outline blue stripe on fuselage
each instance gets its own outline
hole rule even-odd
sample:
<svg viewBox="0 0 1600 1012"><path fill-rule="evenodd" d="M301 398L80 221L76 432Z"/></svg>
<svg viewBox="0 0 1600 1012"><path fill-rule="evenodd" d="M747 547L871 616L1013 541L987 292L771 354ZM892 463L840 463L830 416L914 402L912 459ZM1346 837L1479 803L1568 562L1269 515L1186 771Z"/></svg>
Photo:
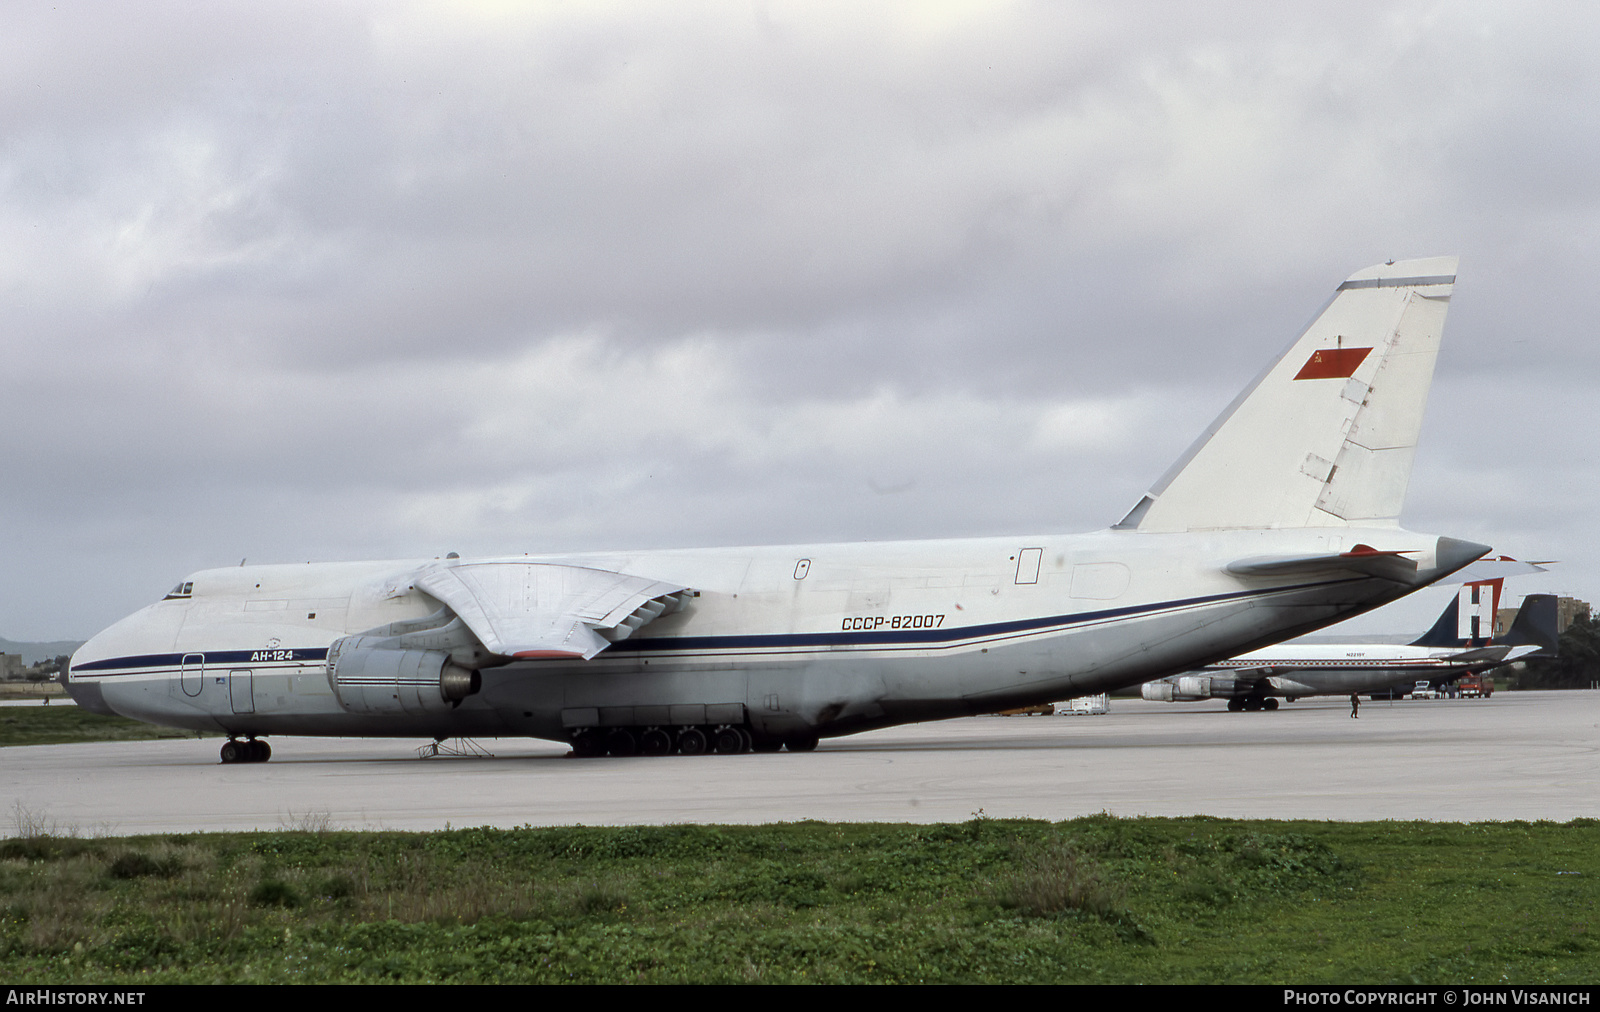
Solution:
<svg viewBox="0 0 1600 1012"><path fill-rule="evenodd" d="M279 649L265 650L186 651L181 653L151 654L107 659L71 666L72 672L110 671L133 668L168 667L181 667L185 657L200 656L206 665L237 665L296 664L326 660L327 648L297 648L291 651ZM263 654L283 655L264 659Z"/></svg>

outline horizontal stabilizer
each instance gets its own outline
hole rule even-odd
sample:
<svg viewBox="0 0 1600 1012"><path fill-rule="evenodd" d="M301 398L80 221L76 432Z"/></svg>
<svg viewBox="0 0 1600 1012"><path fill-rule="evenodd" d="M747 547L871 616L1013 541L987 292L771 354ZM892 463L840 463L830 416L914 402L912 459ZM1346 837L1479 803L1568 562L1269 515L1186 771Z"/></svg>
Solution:
<svg viewBox="0 0 1600 1012"><path fill-rule="evenodd" d="M1502 555L1491 558L1487 557L1479 560L1451 575L1447 583L1475 583L1493 580L1502 580L1509 577L1535 574L1549 571L1547 567L1556 563L1552 560L1524 562Z"/></svg>
<svg viewBox="0 0 1600 1012"><path fill-rule="evenodd" d="M1378 577L1404 583L1413 582L1418 572L1417 560L1405 558L1408 552L1392 551L1377 551L1365 545L1357 545L1351 552L1318 555L1253 557L1237 561L1226 566L1226 571L1236 576L1257 577L1299 576L1306 577L1325 577L1345 573Z"/></svg>
<svg viewBox="0 0 1600 1012"><path fill-rule="evenodd" d="M1447 659L1453 665L1481 665L1487 667L1497 666L1506 662L1513 648L1509 646L1499 645L1475 649L1449 655Z"/></svg>
<svg viewBox="0 0 1600 1012"><path fill-rule="evenodd" d="M1224 411L1115 528L1147 531L1362 526L1395 523L1403 503L1456 270L1456 257L1442 257L1376 265L1351 276L1298 340Z"/></svg>

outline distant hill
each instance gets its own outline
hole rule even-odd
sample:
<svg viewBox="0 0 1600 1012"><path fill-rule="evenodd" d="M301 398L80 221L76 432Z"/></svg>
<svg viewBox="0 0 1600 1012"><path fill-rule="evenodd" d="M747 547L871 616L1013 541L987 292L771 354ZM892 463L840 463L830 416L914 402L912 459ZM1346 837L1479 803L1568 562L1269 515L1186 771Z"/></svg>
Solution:
<svg viewBox="0 0 1600 1012"><path fill-rule="evenodd" d="M10 641L0 636L0 653L22 655L24 665L31 665L64 654L72 654L84 641L26 642Z"/></svg>

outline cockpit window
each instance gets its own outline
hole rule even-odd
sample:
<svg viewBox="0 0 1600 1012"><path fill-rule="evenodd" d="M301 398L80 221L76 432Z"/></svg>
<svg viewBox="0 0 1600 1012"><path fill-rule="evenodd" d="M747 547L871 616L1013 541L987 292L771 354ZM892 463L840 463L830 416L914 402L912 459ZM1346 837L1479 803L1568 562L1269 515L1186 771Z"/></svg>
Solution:
<svg viewBox="0 0 1600 1012"><path fill-rule="evenodd" d="M188 598L192 596L193 585L192 581L178 583L166 596L164 600Z"/></svg>

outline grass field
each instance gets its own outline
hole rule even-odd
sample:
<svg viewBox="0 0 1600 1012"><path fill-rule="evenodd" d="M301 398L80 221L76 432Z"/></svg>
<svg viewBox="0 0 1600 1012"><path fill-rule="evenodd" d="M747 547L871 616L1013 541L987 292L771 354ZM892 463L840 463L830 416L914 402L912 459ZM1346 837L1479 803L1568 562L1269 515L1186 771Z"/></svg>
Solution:
<svg viewBox="0 0 1600 1012"><path fill-rule="evenodd" d="M1058 824L983 819L938 826L796 824L754 827L466 829L427 833L326 832L312 820L280 832L85 839L50 833L18 809L17 836L0 842L0 978L18 982L1330 982L1592 982L1600 977L1595 927L1600 822L1482 824L1247 822L1210 819L1082 819Z"/></svg>
<svg viewBox="0 0 1600 1012"><path fill-rule="evenodd" d="M22 699L37 700L48 697L52 699L64 700L68 698L64 689L59 683L52 680L43 682L11 681L0 682L0 700L18 700Z"/></svg>
<svg viewBox="0 0 1600 1012"><path fill-rule="evenodd" d="M195 737L195 732L157 726L119 717L91 713L73 704L43 706L0 706L0 746L56 744L102 741L128 741Z"/></svg>

